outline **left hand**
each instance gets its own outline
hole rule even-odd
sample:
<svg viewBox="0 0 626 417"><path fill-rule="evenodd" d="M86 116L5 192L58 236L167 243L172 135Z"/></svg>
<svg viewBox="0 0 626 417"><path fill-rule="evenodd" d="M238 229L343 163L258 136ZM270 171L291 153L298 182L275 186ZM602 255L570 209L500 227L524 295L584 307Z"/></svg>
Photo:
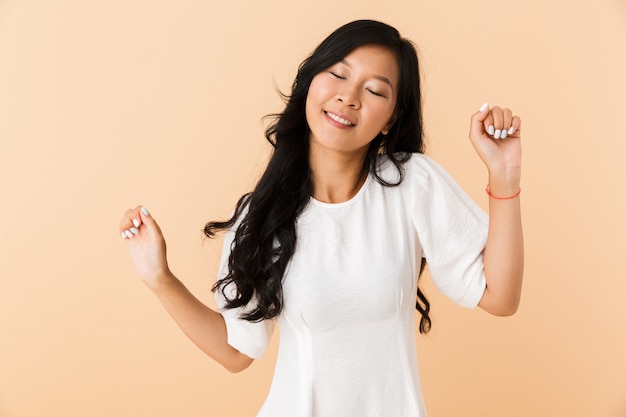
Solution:
<svg viewBox="0 0 626 417"><path fill-rule="evenodd" d="M491 175L497 175L521 168L521 120L519 116L514 115L510 109L496 106L490 109L486 103L480 110L472 115L469 133L470 141Z"/></svg>

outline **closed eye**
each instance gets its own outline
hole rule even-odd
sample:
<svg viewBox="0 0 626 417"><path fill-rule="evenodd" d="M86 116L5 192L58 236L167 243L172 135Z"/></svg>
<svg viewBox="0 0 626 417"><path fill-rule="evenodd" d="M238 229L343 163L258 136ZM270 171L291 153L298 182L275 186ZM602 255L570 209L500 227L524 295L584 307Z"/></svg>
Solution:
<svg viewBox="0 0 626 417"><path fill-rule="evenodd" d="M367 91L368 91L372 94L376 96L385 98L386 96L382 94L368 88Z"/></svg>
<svg viewBox="0 0 626 417"><path fill-rule="evenodd" d="M331 71L329 71L330 74L336 78L344 80L346 79L345 77L338 75L338 74Z"/></svg>

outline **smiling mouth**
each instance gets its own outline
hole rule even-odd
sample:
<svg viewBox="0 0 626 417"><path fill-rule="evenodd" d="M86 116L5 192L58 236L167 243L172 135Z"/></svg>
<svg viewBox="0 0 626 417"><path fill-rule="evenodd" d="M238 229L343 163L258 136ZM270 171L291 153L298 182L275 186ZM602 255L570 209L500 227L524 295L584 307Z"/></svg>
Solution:
<svg viewBox="0 0 626 417"><path fill-rule="evenodd" d="M346 126L355 126L354 123L353 123L348 120L342 118L330 112L326 111L325 113L333 120Z"/></svg>

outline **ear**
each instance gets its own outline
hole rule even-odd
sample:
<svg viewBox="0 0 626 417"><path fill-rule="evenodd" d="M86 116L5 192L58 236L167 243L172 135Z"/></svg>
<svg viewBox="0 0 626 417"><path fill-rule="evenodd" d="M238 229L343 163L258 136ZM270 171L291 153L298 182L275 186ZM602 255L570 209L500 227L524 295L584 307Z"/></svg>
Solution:
<svg viewBox="0 0 626 417"><path fill-rule="evenodd" d="M387 124L385 125L381 131L382 135L387 135L393 126L400 117L402 115L403 111L400 109L396 108Z"/></svg>
<svg viewBox="0 0 626 417"><path fill-rule="evenodd" d="M396 120L395 115L383 128L381 131L381 132L383 135L387 135L393 126Z"/></svg>

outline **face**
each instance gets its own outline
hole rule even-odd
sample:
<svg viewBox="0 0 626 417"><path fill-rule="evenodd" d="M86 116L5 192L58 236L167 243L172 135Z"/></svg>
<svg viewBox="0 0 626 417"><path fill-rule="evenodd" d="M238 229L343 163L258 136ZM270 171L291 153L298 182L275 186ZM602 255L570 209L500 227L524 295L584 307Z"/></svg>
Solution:
<svg viewBox="0 0 626 417"><path fill-rule="evenodd" d="M338 152L353 154L357 156L364 156L371 141L380 133L387 134L392 125L392 118L396 103L399 74L397 59L391 51L381 46L370 45L357 48L343 59L315 76L310 85L306 102L306 116L310 129L310 139L311 151L321 148Z"/></svg>

